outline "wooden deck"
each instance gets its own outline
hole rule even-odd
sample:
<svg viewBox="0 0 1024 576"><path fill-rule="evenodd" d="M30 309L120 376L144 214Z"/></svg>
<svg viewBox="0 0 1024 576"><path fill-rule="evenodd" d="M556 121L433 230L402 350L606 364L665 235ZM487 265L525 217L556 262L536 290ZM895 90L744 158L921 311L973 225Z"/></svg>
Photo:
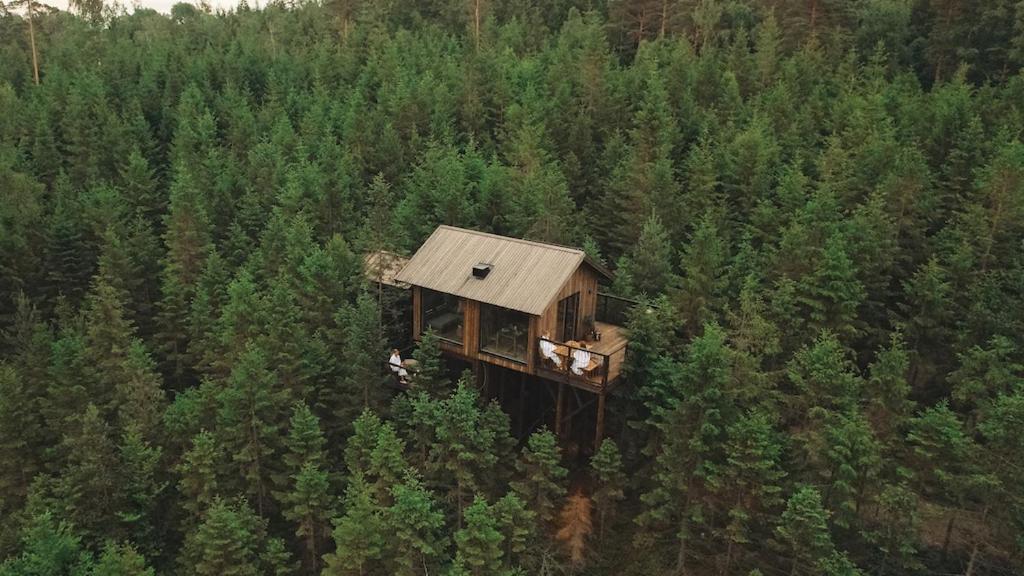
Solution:
<svg viewBox="0 0 1024 576"><path fill-rule="evenodd" d="M601 334L601 339L597 341L586 341L595 358L601 354L608 363L606 379L602 370L582 375L576 375L567 369L566 363L559 370L552 363L542 360L537 361L536 373L543 378L557 382L563 382L575 387L599 394L611 390L618 383L625 358L625 352L628 342L625 327L605 323L597 322L594 329Z"/></svg>

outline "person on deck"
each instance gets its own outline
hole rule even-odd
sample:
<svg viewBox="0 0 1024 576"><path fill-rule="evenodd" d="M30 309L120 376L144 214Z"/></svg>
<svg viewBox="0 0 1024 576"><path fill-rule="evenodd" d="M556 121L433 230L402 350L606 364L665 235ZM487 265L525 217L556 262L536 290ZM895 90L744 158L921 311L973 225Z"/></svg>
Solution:
<svg viewBox="0 0 1024 576"><path fill-rule="evenodd" d="M404 365L398 349L393 349L389 361L389 365L392 371L398 378L401 384L406 384L408 379L408 373Z"/></svg>
<svg viewBox="0 0 1024 576"><path fill-rule="evenodd" d="M572 354L573 358L573 363L571 368L574 374L579 375L583 375L584 371L589 366L591 359L591 355L586 344L581 343L579 348L575 349Z"/></svg>
<svg viewBox="0 0 1024 576"><path fill-rule="evenodd" d="M556 346L554 342L550 341L550 333L546 332L542 336L540 343L540 350L543 357L549 359L559 370L562 366L561 359L556 352Z"/></svg>

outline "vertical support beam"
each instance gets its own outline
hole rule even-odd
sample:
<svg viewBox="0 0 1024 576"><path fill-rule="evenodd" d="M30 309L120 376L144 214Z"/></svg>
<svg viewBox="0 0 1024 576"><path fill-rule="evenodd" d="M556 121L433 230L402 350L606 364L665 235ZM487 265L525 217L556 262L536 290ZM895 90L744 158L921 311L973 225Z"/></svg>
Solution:
<svg viewBox="0 0 1024 576"><path fill-rule="evenodd" d="M561 438L561 429L563 414L563 408L565 392L565 383L560 382L559 385L556 403L556 412L554 428L554 432L557 437Z"/></svg>
<svg viewBox="0 0 1024 576"><path fill-rule="evenodd" d="M526 393L525 374L521 373L520 383L519 400L518 421L516 425L518 438L522 438L523 436L526 424L525 422L526 406Z"/></svg>
<svg viewBox="0 0 1024 576"><path fill-rule="evenodd" d="M595 453L599 447L603 439L604 429L605 403L606 395L603 389L598 395L595 438L594 449Z"/></svg>

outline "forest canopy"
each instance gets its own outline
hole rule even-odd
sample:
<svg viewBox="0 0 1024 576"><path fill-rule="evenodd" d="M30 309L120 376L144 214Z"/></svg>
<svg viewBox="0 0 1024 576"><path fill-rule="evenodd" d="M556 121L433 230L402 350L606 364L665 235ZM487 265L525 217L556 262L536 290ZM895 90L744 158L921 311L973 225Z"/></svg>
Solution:
<svg viewBox="0 0 1024 576"><path fill-rule="evenodd" d="M331 0L219 11L181 3L168 14L80 0L67 13L32 0L0 2L0 576L444 575L751 575L1022 574L1024 563L1024 3L1012 0ZM365 280L363 253L378 249L410 254L440 223L579 247L616 272L610 293L642 302L628 320L630 342L624 384L609 400L609 436L593 453L578 454L543 427L517 437L506 412L469 378L446 373L432 335L419 344L420 386L409 394L388 388L384 362L403 325L396 300Z"/></svg>

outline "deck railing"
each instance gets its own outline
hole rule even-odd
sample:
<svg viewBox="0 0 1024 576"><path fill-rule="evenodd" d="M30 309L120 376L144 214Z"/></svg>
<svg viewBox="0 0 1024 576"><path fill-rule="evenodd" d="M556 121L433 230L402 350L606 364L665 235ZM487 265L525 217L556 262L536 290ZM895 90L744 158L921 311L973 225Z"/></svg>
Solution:
<svg viewBox="0 0 1024 576"><path fill-rule="evenodd" d="M582 343L563 343L541 337L538 341L538 367L542 370L563 379L571 385L582 385L593 388L603 389L608 385L610 370L613 362L622 360L616 356L625 354L625 347L607 354L601 353L589 348L585 348Z"/></svg>
<svg viewBox="0 0 1024 576"><path fill-rule="evenodd" d="M599 322L603 322L620 326L624 326L627 324L629 313L632 308L641 303L638 301L601 292L598 292L595 320Z"/></svg>

